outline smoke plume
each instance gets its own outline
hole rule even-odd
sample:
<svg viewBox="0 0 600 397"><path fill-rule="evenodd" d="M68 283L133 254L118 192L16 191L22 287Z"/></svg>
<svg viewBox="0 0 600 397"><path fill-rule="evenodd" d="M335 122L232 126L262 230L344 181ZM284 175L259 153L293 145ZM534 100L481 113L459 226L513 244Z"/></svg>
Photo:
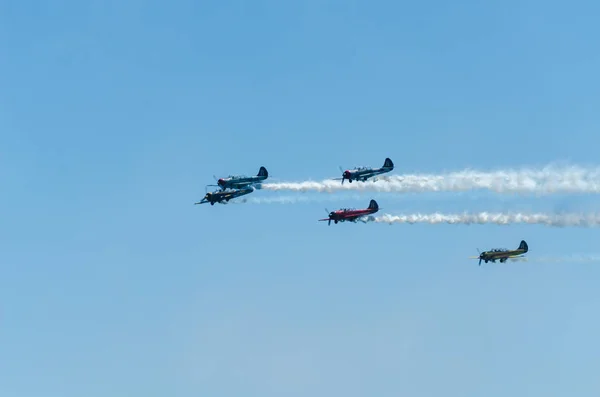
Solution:
<svg viewBox="0 0 600 397"><path fill-rule="evenodd" d="M476 224L494 224L499 225L522 224L543 225L551 227L591 227L600 226L600 214L555 214L533 213L529 214L523 213L498 213L482 212L480 213L446 214L441 213L396 215L386 214L378 216L371 216L367 217L367 222L395 224L414 224L418 223L435 224L463 224L467 225Z"/></svg>
<svg viewBox="0 0 600 397"><path fill-rule="evenodd" d="M477 189L485 189L499 193L521 193L538 194L569 193L600 193L600 168L585 168L576 166L559 168L551 166L540 169L504 170L488 172L469 170L436 175L432 174L416 174L381 176L364 182L355 182L351 183L332 180L295 182L267 183L262 184L261 189L276 191L286 190L291 191L306 191L329 192L355 190L385 192L459 192Z"/></svg>
<svg viewBox="0 0 600 397"><path fill-rule="evenodd" d="M301 203L324 202L341 202L351 200L366 200L365 198L357 195L331 196L305 196L290 195L286 196L264 197L256 197L240 198L236 203L261 204L294 204Z"/></svg>

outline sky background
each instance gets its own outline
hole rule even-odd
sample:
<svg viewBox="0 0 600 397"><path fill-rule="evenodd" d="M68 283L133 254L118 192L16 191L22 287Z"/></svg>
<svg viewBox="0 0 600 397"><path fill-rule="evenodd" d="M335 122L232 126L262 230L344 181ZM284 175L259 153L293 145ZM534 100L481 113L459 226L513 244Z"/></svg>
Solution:
<svg viewBox="0 0 600 397"><path fill-rule="evenodd" d="M366 207L372 197L389 213L501 210L544 211L600 207L595 196L526 198L470 192L460 194L370 195L294 204L195 205L215 175L254 174L264 164L273 180L297 181L339 176L338 166L382 165L385 157L393 158L396 174L539 167L555 162L597 165L600 51L599 3L528 0L487 2L300 1L74 1L35 2L0 0L0 374L0 395L7 397L204 396L415 396L419 397L596 396L600 393L598 319L600 263L536 262L476 265L476 248L517 247L521 238L529 242L530 257L598 253L598 230L541 226L334 224L315 221L325 215L325 208ZM252 197L286 195L258 190Z"/></svg>

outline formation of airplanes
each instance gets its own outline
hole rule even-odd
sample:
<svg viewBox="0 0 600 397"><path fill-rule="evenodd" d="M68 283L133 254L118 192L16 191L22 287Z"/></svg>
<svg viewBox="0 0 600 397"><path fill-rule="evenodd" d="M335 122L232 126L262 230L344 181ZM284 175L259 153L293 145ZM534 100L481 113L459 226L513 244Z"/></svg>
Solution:
<svg viewBox="0 0 600 397"><path fill-rule="evenodd" d="M217 185L206 185L209 186L218 186L218 189L213 192L208 192L201 201L193 204L200 204L209 203L212 205L219 203L225 204L232 199L252 193L256 190L256 185L268 178L268 170L263 166L261 166L256 176L233 175L223 178L214 177L217 182Z"/></svg>
<svg viewBox="0 0 600 397"><path fill-rule="evenodd" d="M213 192L207 193L203 199L195 204L200 204L209 203L212 205L219 203L225 204L234 198L249 194L255 191L262 182L268 179L269 175L268 171L265 166L261 166L256 176L236 175L230 175L226 177L219 178L213 176L217 183L216 185L206 185L209 186L215 186L219 188ZM342 178L333 178L336 180L341 180L343 185L345 179L351 183L353 180L360 181L366 181L374 176L389 172L394 169L394 164L390 158L385 158L382 168L362 167L358 167L354 169L342 171Z"/></svg>
<svg viewBox="0 0 600 397"><path fill-rule="evenodd" d="M232 175L222 178L214 177L218 184L206 186L218 186L217 190L207 193L201 201L193 204L209 203L213 205L217 203L226 204L232 199L252 193L257 189L259 184L267 179L269 174L265 166L261 166L256 176ZM371 199L367 208L363 209L344 208L328 213L328 217L318 221L327 221L330 226L332 221L336 224L343 221L356 222L378 212L380 208L375 200ZM341 180L342 185L346 179L350 183L354 181L366 181L375 176L390 172L395 168L391 158L385 158L382 168L360 167L344 170L340 167L343 176L334 180ZM521 258L529 251L527 243L523 239L516 250L501 249L497 248L482 252L477 257L469 257L473 259L479 259L479 267L482 261L495 263L498 259L502 264L510 259Z"/></svg>

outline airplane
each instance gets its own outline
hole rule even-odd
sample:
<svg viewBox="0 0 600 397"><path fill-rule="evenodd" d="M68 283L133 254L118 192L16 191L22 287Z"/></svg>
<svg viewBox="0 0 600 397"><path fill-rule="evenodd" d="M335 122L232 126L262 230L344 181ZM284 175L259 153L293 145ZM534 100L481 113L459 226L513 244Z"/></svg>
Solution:
<svg viewBox="0 0 600 397"><path fill-rule="evenodd" d="M214 206L215 202L221 203L227 202L231 199L245 195L253 192L255 189L251 187L245 187L247 188L237 189L217 191L211 193L207 193L203 199L199 202L193 204L198 204L209 203Z"/></svg>
<svg viewBox="0 0 600 397"><path fill-rule="evenodd" d="M501 249L494 249L487 251L481 252L479 256L475 257L469 257L472 259L479 259L479 265L480 267L482 259L487 264L491 260L494 264L498 258L502 264L503 263L512 258L523 257L524 254L528 252L528 246L525 240L521 240L519 247L515 250Z"/></svg>
<svg viewBox="0 0 600 397"><path fill-rule="evenodd" d="M377 202L372 199L367 209L348 209L348 208L330 212L328 218L323 219L319 219L319 221L327 221L330 226L332 219L336 225L339 222L350 221L355 222L360 218L367 215L373 214L379 211L379 207Z"/></svg>
<svg viewBox="0 0 600 397"><path fill-rule="evenodd" d="M268 173L267 169L263 166L261 166L257 175L255 176L235 175L237 176L231 175L225 178L221 178L217 180L216 176L214 177L217 181L218 186L223 190L228 189L234 189L246 187L253 184L266 180L268 177ZM211 186L216 186L214 185L208 185Z"/></svg>
<svg viewBox="0 0 600 397"><path fill-rule="evenodd" d="M394 164L390 158L386 158L384 162L383 167L374 169L370 167L359 167L351 170L347 170L343 171L340 166L340 170L342 171L342 178L336 178L336 180L341 179L343 185L345 179L348 179L350 184L354 180L361 181L365 181L373 176L389 172L394 169Z"/></svg>

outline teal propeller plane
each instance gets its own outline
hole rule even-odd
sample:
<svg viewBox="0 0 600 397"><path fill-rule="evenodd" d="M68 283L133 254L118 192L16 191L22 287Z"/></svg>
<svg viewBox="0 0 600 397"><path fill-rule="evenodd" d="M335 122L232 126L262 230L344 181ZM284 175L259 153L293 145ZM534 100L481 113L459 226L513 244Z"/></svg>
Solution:
<svg viewBox="0 0 600 397"><path fill-rule="evenodd" d="M246 187L250 185L256 184L263 181L267 179L269 175L267 169L263 166L261 166L256 176L235 175L231 175L225 178L221 178L217 179L216 176L214 177L217 181L217 185L223 190L228 189L237 189ZM208 186L214 186L213 184Z"/></svg>
<svg viewBox="0 0 600 397"><path fill-rule="evenodd" d="M334 178L337 180L341 180L342 185L347 178L350 184L353 180L360 181L365 181L373 176L389 172L394 169L394 164L390 158L386 158L384 162L383 167L379 168L363 167L358 167L354 169L344 171L340 166L340 170L342 171L342 178Z"/></svg>

